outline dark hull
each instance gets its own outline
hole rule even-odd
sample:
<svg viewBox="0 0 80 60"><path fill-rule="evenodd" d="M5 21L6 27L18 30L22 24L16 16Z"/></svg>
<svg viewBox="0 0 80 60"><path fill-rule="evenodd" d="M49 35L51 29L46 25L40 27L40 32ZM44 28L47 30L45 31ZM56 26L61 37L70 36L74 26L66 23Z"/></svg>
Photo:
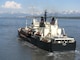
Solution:
<svg viewBox="0 0 80 60"><path fill-rule="evenodd" d="M24 32L18 31L19 37L23 39L24 40L25 40L30 43L42 49L50 52L57 51L70 51L75 50L76 46L76 41L73 43L67 43L65 46L61 43L62 44L58 43L53 43L53 41L49 42L49 43L41 41L40 41L39 37L35 36L37 37L26 36L26 34Z"/></svg>

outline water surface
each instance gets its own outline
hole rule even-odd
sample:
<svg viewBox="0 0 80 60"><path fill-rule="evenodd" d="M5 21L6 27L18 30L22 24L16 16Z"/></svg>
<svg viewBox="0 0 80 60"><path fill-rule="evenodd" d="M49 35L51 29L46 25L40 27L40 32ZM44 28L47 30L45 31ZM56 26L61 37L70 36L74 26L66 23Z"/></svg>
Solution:
<svg viewBox="0 0 80 60"><path fill-rule="evenodd" d="M43 50L36 47L31 44L27 43L29 42L23 41L20 39L19 39L17 31L17 29L21 27L25 27L26 23L26 18L16 18L12 19L6 18L8 19L2 18L0 18L0 60L80 60L80 19L58 19L59 23L59 26L65 28L65 30L68 36L74 37L77 42L76 50L75 51L63 52L55 52L51 53ZM32 20L28 20L28 26L31 22L30 21Z"/></svg>

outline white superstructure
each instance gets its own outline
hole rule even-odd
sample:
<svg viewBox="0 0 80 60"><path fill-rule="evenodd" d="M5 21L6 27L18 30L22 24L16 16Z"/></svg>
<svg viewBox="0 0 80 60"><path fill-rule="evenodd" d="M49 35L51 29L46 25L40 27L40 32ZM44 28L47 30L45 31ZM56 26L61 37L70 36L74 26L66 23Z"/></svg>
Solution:
<svg viewBox="0 0 80 60"><path fill-rule="evenodd" d="M49 40L47 41L50 42L52 38L53 39L56 41L58 41L58 43L63 43L60 41L65 41L65 43L72 42L76 41L73 39L75 38L70 38L67 36L66 35L64 29L65 28L61 28L58 26L58 22L56 18L55 20L55 24L54 25L50 24L51 23L46 21L45 23L44 21L45 27L41 28L43 27L39 27L40 20L39 22L37 19L33 19L33 24L32 25L33 27L31 28L35 29L36 32L34 34L40 33L41 37L41 41L43 39ZM67 41L66 42L66 40L67 40Z"/></svg>
<svg viewBox="0 0 80 60"><path fill-rule="evenodd" d="M63 36L62 31L62 30L63 29L59 28L58 23L56 18L55 23L54 25L49 24L51 23L49 22L44 22L45 26L43 31L45 32L40 31L43 29L40 27L39 26L39 22L35 19L33 19L33 28L37 31L35 32L39 32L43 35L44 33L44 37L47 36L47 38L49 34L51 37L62 37Z"/></svg>

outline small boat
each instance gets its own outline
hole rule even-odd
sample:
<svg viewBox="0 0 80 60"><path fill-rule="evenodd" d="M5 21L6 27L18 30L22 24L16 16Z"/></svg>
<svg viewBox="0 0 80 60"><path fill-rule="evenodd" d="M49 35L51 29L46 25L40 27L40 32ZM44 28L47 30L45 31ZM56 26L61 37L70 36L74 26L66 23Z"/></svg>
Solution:
<svg viewBox="0 0 80 60"><path fill-rule="evenodd" d="M65 33L65 32L64 28L60 28L58 24L58 20L54 17L52 17L51 22L47 21L46 22L47 16L46 12L47 14L46 10L44 16L45 17L41 17L41 21L37 20L39 19L33 18L32 22L33 21L31 25L32 26L28 26L21 28L18 29L18 34L21 39L25 40L30 43L36 46L37 46L37 47L50 52L57 51L74 51L76 48L76 42L74 38L72 37L68 37Z"/></svg>

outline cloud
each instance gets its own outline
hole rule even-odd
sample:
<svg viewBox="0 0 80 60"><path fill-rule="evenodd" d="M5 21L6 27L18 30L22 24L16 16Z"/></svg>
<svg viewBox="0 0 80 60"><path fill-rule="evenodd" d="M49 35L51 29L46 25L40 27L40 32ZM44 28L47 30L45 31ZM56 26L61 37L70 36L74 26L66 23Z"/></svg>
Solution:
<svg viewBox="0 0 80 60"><path fill-rule="evenodd" d="M2 5L3 8L7 8L16 9L20 9L21 8L21 4L17 3L13 1L7 1L3 4L5 5Z"/></svg>

